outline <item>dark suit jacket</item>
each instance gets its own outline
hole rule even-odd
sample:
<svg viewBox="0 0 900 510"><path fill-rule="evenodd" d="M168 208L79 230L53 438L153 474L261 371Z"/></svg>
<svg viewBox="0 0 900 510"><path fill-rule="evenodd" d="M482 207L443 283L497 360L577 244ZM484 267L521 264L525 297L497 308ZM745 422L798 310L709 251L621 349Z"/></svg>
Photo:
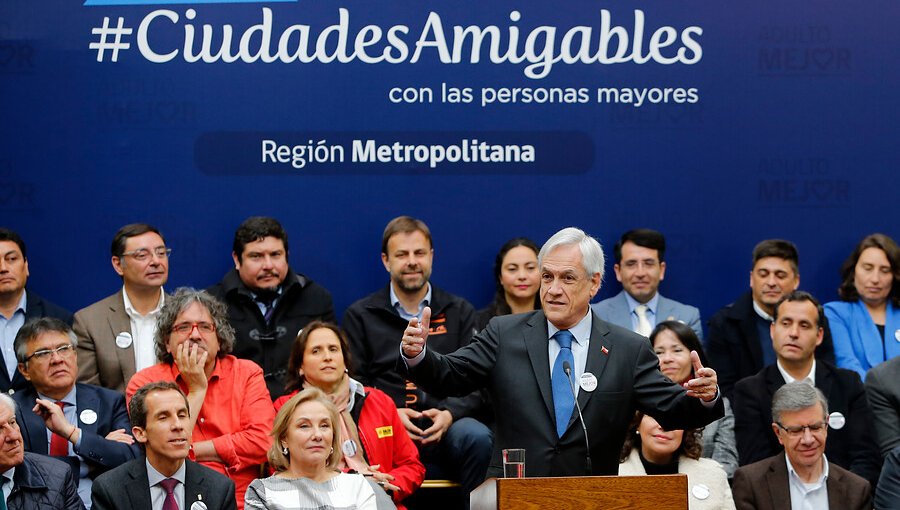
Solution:
<svg viewBox="0 0 900 510"><path fill-rule="evenodd" d="M758 316L753 307L752 292L747 292L731 304L718 311L709 321L705 347L710 365L716 370L720 388L728 398L732 399L734 386L740 379L754 375L762 369L764 361L756 323ZM823 343L816 349L816 358L834 364L834 352L832 338L826 319Z"/></svg>
<svg viewBox="0 0 900 510"><path fill-rule="evenodd" d="M735 473L732 491L737 510L782 510L790 507L791 500L786 459L784 453L772 457L738 469ZM826 483L830 510L863 510L872 508L872 489L868 482L860 477L832 463L829 463L829 475Z"/></svg>
<svg viewBox="0 0 900 510"><path fill-rule="evenodd" d="M465 394L485 386L492 397L496 420L493 460L487 476L501 476L500 451L506 448L526 448L527 476L576 476L585 474L586 447L582 429L575 411L562 438L557 437L551 385L547 320L542 310L530 313L497 317L466 346L449 355L440 355L429 349L421 363L409 371L413 379L433 393ZM669 429L698 428L724 415L722 399L709 409L659 373L657 358L646 339L632 332L602 321L594 315L585 370L598 378L598 387L593 392L579 391L578 398L589 433L594 475L615 475L618 471L618 458L628 426L637 409L651 414Z"/></svg>
<svg viewBox="0 0 900 510"><path fill-rule="evenodd" d="M820 389L828 401L829 413L840 412L847 421L841 429L829 428L827 435L826 454L830 461L868 480L874 485L880 473L881 459L874 436L873 415L867 400L864 387L857 374L850 370L842 369L818 360L815 371L816 387ZM741 380L735 388L734 397L735 432L738 448L740 465L746 465L769 457L783 451L771 427L772 420L771 405L773 395L785 382L776 365L769 365L754 376Z"/></svg>
<svg viewBox="0 0 900 510"><path fill-rule="evenodd" d="M78 337L78 353L79 381L116 390L124 394L127 383L136 370L134 348L133 343L124 349L117 346L115 340L120 333L125 332L131 334L130 319L125 310L123 291L120 287L118 292L76 312L73 329Z"/></svg>
<svg viewBox="0 0 900 510"><path fill-rule="evenodd" d="M235 331L235 340L232 353L237 358L252 360L262 368L267 386L273 400L284 394L287 377L287 363L298 333L312 320L321 320L327 322L336 322L331 295L326 289L306 276L289 269L282 284L282 291L270 320L267 322L254 299L251 291L242 281L236 269L230 270L220 282L207 289L210 294L223 302L228 307L228 321Z"/></svg>
<svg viewBox="0 0 900 510"><path fill-rule="evenodd" d="M81 430L81 444L76 452L84 458L89 468L89 475L92 479L109 469L116 467L136 457L139 451L137 446L130 446L120 442L107 440L105 436L113 430L124 429L131 434L131 428L123 395L117 392L96 386L78 383L76 387L76 399L78 426ZM18 403L17 417L26 451L44 455L48 454L47 428L43 420L32 411L37 395L33 387L23 391L17 392L11 397ZM93 423L87 423L81 420L81 413L86 410L94 410L98 419ZM73 464L75 459L70 459Z"/></svg>
<svg viewBox="0 0 900 510"><path fill-rule="evenodd" d="M125 508L133 510L151 510L150 490L145 457L140 457L106 473L95 480L92 486L92 510L115 510ZM202 501L208 510L236 510L235 487L233 482L223 475L186 459L185 492L184 510L189 510L194 502Z"/></svg>
<svg viewBox="0 0 900 510"><path fill-rule="evenodd" d="M895 448L900 446L900 357L895 357L870 369L866 376L865 383L867 394L874 416L874 426L882 454L886 456Z"/></svg>
<svg viewBox="0 0 900 510"><path fill-rule="evenodd" d="M408 382L404 374L397 370L397 345L409 321L397 314L390 300L390 284L355 302L344 313L342 325L347 335L355 364L354 377L364 384L380 389L393 399L398 408L408 407L420 411L432 408L449 410L455 421L469 416L489 423L485 414L486 406L480 392L461 397L439 398ZM429 305L432 309L430 348L439 353L450 353L469 343L475 331L474 322L474 309L466 300L432 285L432 297Z"/></svg>
<svg viewBox="0 0 900 510"><path fill-rule="evenodd" d="M26 299L25 322L35 318L52 317L59 319L71 325L73 321L73 316L70 312L50 302L45 300L35 293L26 289ZM11 381L5 369L0 369L0 391L7 392L11 389L14 391L19 391L32 385L16 370ZM3 361L2 353L0 353L0 361Z"/></svg>

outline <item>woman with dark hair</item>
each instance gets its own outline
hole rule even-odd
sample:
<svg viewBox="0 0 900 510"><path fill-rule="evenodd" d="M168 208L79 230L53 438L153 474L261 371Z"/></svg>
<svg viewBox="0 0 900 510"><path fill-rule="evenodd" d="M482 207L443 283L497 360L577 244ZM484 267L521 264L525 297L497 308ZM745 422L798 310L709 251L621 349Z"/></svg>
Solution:
<svg viewBox="0 0 900 510"><path fill-rule="evenodd" d="M342 438L336 465L343 471L355 471L373 477L392 497L398 508L404 509L399 503L419 487L424 479L425 469L419 459L418 450L406 432L392 399L379 390L364 386L349 375L351 360L346 335L334 324L313 320L298 334L288 361L287 394L274 402L277 410L302 389L317 388L325 393L338 410L336 429L340 430Z"/></svg>
<svg viewBox="0 0 900 510"><path fill-rule="evenodd" d="M824 308L833 339L836 361L839 367L854 370L864 379L868 369L900 354L900 249L890 237L878 233L865 236L841 267L842 282L838 290L841 300L825 304Z"/></svg>
<svg viewBox="0 0 900 510"><path fill-rule="evenodd" d="M637 412L631 425L620 455L619 475L637 476L650 475L686 474L688 478L690 510L733 510L735 506L726 474L722 468L714 461L700 457L702 448L700 430L679 430L665 431L653 417Z"/></svg>
<svg viewBox="0 0 900 510"><path fill-rule="evenodd" d="M540 288L540 277L537 258L539 249L533 241L523 237L517 237L506 242L501 248L496 257L493 270L496 289L493 301L485 308L476 313L476 328L480 331L486 327L492 317L503 315L529 312L540 308L540 300L538 292Z"/></svg>
<svg viewBox="0 0 900 510"><path fill-rule="evenodd" d="M650 342L659 359L661 372L673 381L682 384L695 377L690 355L690 351L696 351L703 365L707 367L707 360L700 341L696 334L689 326L677 321L665 321L658 324L651 333ZM738 458L734 428L734 416L728 399L723 396L725 411L724 417L707 425L702 431L703 456L717 461L731 479L738 466Z"/></svg>

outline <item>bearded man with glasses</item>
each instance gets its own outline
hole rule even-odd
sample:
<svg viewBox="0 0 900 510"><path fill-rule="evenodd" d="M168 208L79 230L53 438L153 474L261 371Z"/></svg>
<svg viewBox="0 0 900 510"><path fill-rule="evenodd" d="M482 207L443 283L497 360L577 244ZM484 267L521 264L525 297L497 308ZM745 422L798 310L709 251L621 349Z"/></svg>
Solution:
<svg viewBox="0 0 900 510"><path fill-rule="evenodd" d="M182 287L168 297L158 319L155 346L159 363L138 372L131 378L126 389L126 397L129 402L138 389L149 383L160 381L175 382L187 397L190 412L188 428L193 429L190 459L225 475L235 483L237 508L242 509L246 490L251 481L258 476L271 442L269 435L275 417L275 413L261 368L252 361L237 358L231 354L235 341L234 330L229 324L225 305L204 291Z"/></svg>
<svg viewBox="0 0 900 510"><path fill-rule="evenodd" d="M830 410L825 422L829 425L827 454L830 461L868 480L874 487L880 474L881 459L876 440L873 414L866 395L865 388L858 374L852 370L842 369L815 357L816 347L822 343L826 326L822 307L811 294L801 291L794 291L783 297L774 308L774 321L770 327L776 362L764 368L757 374L739 381L734 390L735 433L739 457L739 465L745 465L773 456L781 450L777 439L770 432L774 418L770 413L774 392L788 382L805 381L822 391L828 401Z"/></svg>
<svg viewBox="0 0 900 510"><path fill-rule="evenodd" d="M136 457L139 451L134 445L124 397L121 393L93 385L76 383L77 371L76 337L69 325L59 319L46 317L28 321L19 331L14 344L19 371L32 386L11 395L18 405L17 418L26 451L55 457L69 463L78 486L78 493L87 508L91 507L91 484L97 476Z"/></svg>
<svg viewBox="0 0 900 510"><path fill-rule="evenodd" d="M796 510L859 510L872 508L872 488L868 481L828 461L825 455L829 416L828 402L822 392L805 381L795 381L784 385L774 393L771 409L773 420L771 426L779 443L784 447L785 452L738 469L734 475L733 493L736 509L773 510L787 509Z"/></svg>
<svg viewBox="0 0 900 510"><path fill-rule="evenodd" d="M168 279L169 260L172 250L166 246L164 238L158 229L148 224L136 223L121 227L114 236L111 246L111 264L116 273L122 278L123 286L115 293L77 312L73 328L78 338L79 381L97 385L123 392L128 381L134 373L157 362L154 347L157 320L166 298L163 286Z"/></svg>

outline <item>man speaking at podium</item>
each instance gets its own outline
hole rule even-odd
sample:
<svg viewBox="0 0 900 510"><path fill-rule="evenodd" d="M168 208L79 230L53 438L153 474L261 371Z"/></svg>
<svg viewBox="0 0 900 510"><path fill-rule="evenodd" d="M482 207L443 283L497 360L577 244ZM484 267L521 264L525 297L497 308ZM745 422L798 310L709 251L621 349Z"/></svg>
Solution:
<svg viewBox="0 0 900 510"><path fill-rule="evenodd" d="M406 365L411 379L430 392L441 395L464 395L484 386L491 393L496 419L496 434L488 477L502 477L501 450L508 448L526 449L526 476L549 476L616 475L619 455L629 423L637 409L649 414L667 429L700 428L723 415L723 403L719 396L715 370L702 367L696 353L691 353L696 376L682 388L659 373L658 360L646 338L598 319L590 310L589 302L599 289L605 264L601 244L577 228L566 228L556 233L544 244L539 255L542 311L496 317L468 345L448 355L437 354L425 347L431 310L425 308L421 323L413 317L401 340L401 365ZM577 409L581 408L590 450L589 457L585 433Z"/></svg>

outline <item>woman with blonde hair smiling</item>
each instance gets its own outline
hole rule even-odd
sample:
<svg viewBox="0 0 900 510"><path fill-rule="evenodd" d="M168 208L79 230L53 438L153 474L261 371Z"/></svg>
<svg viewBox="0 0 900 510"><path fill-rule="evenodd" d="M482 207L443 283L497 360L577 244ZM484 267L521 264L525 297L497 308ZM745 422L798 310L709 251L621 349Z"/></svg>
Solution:
<svg viewBox="0 0 900 510"><path fill-rule="evenodd" d="M334 406L320 390L313 388L301 391L285 403L277 414L272 432L273 444L268 453L269 462L277 472L268 478L254 480L247 490L245 504L247 508L274 510L312 510L316 509L353 510L374 510L381 508L377 502L375 490L362 475L343 473L337 469L340 461L340 430L334 426L338 420L338 413Z"/></svg>

